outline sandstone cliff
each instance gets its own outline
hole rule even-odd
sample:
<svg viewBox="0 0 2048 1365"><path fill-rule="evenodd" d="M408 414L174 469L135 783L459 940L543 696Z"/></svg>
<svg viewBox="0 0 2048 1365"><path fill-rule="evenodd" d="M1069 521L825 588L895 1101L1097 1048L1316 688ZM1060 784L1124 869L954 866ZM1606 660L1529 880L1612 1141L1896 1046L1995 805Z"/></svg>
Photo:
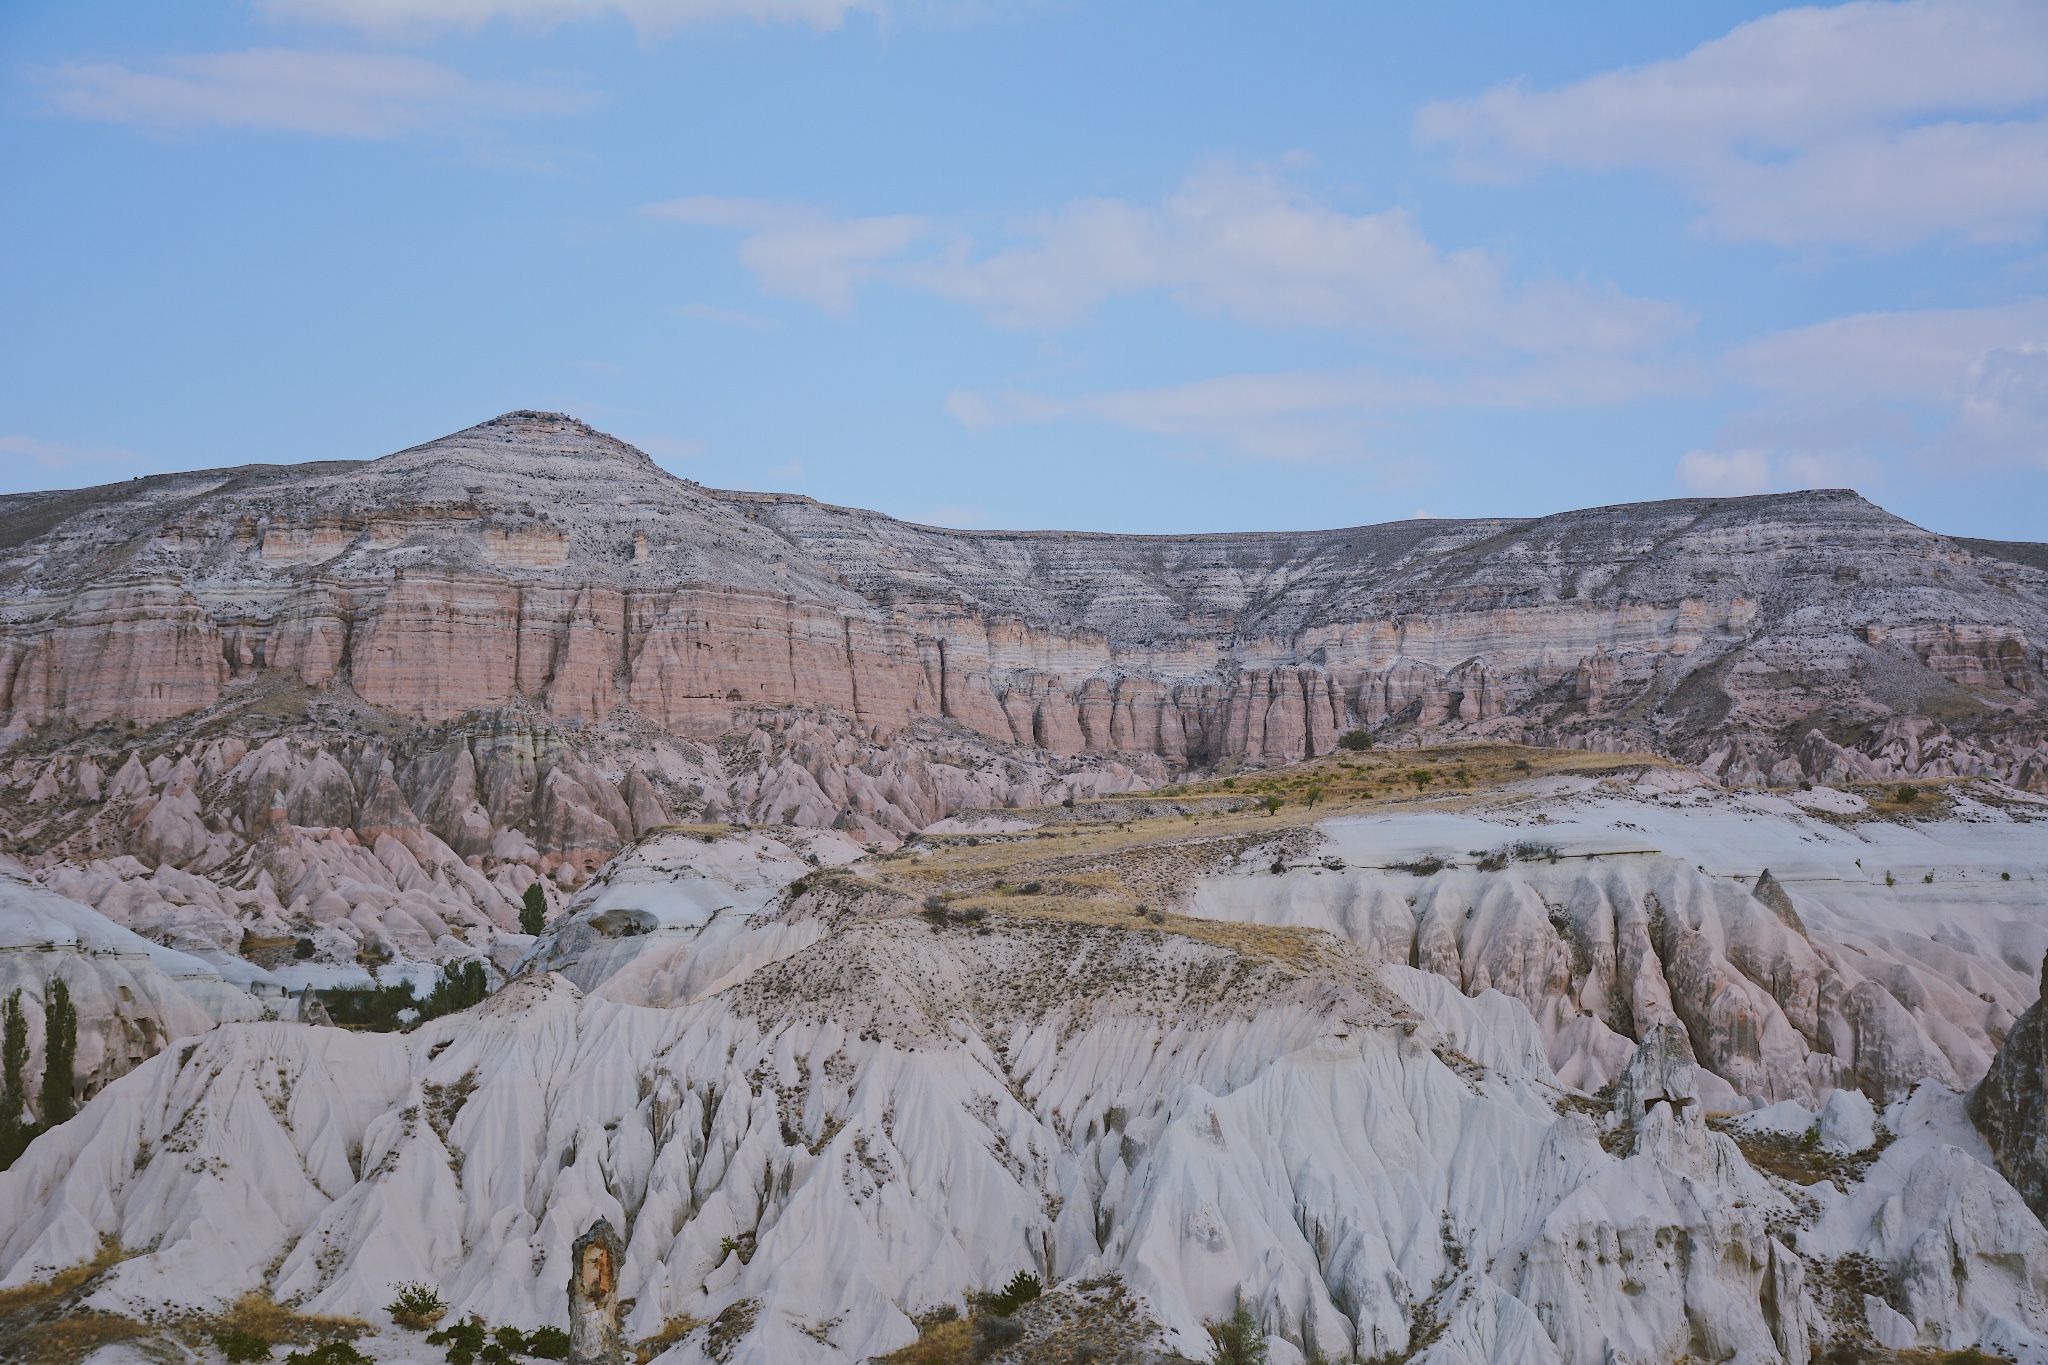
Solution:
<svg viewBox="0 0 2048 1365"><path fill-rule="evenodd" d="M0 735L35 743L127 721L146 726L222 704L279 677L420 722L519 705L571 726L627 714L671 734L713 739L762 706L822 708L881 738L929 717L999 745L1201 768L1312 757L1356 725L1395 738L1476 736L1677 754L1737 783L1980 773L2048 790L2041 712L2048 587L2039 547L1958 541L1915 528L1847 491L1641 504L1524 520L1415 521L1333 531L1156 537L940 530L790 496L716 492L670 476L633 448L559 415L517 413L378 461L197 471L97 489L0 498Z"/></svg>

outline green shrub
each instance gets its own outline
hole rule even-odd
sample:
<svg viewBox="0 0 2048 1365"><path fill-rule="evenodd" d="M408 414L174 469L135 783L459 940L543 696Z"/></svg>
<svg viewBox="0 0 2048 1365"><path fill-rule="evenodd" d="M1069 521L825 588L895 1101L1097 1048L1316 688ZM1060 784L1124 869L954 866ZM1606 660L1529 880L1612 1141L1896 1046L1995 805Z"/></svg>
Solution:
<svg viewBox="0 0 2048 1365"><path fill-rule="evenodd" d="M446 1347L445 1358L449 1365L472 1365L485 1346L486 1330L481 1318L473 1316L466 1320L430 1333L425 1340L430 1344Z"/></svg>
<svg viewBox="0 0 2048 1365"><path fill-rule="evenodd" d="M1372 737L1368 730L1361 728L1354 728L1344 733L1338 740L1339 747L1349 751L1363 751L1370 750L1372 746Z"/></svg>
<svg viewBox="0 0 2048 1365"><path fill-rule="evenodd" d="M400 1325L417 1329L429 1326L446 1312L447 1306L437 1291L431 1286L415 1282L407 1282L393 1287L397 1290L393 1301L387 1307L387 1311Z"/></svg>
<svg viewBox="0 0 2048 1365"><path fill-rule="evenodd" d="M331 987L320 992L320 996L336 1025L365 1031L388 1032L402 1029L403 1023L398 1017L402 1011L419 1008L420 1002L409 982L402 981L393 986Z"/></svg>
<svg viewBox="0 0 2048 1365"><path fill-rule="evenodd" d="M1002 1317L1008 1317L1025 1304L1039 1297L1042 1291L1041 1282L1033 1272L1019 1271L1008 1283L1003 1290L991 1297L988 1303L990 1310Z"/></svg>
<svg viewBox="0 0 2048 1365"><path fill-rule="evenodd" d="M1911 804L1916 800L1919 794L1917 788L1911 785L1902 785L1896 789L1895 800L1902 804Z"/></svg>
<svg viewBox="0 0 2048 1365"><path fill-rule="evenodd" d="M545 893L538 880L528 885L524 894L520 916L520 932L538 937L544 932L547 914Z"/></svg>
<svg viewBox="0 0 2048 1365"><path fill-rule="evenodd" d="M1034 895L1041 894L1043 890L1043 884L1036 880L1024 883L1019 889L1019 894L1026 895Z"/></svg>
<svg viewBox="0 0 2048 1365"><path fill-rule="evenodd" d="M542 1326L527 1335L527 1354L536 1358L551 1360L567 1360L569 1353L570 1341L569 1334L562 1328L551 1326Z"/></svg>
<svg viewBox="0 0 2048 1365"><path fill-rule="evenodd" d="M459 1012L480 1002L490 994L490 988L484 964L480 959L445 965L426 1001L419 1006L422 1020Z"/></svg>
<svg viewBox="0 0 2048 1365"><path fill-rule="evenodd" d="M1247 1309L1240 1305L1228 1320L1206 1324L1214 1346L1211 1365L1265 1365L1267 1357L1264 1335Z"/></svg>
<svg viewBox="0 0 2048 1365"><path fill-rule="evenodd" d="M292 1351L286 1358L286 1365L375 1365L371 1358L355 1348L350 1342L343 1340L333 1340L306 1351Z"/></svg>
<svg viewBox="0 0 2048 1365"><path fill-rule="evenodd" d="M272 1352L272 1343L255 1333L241 1330L233 1330L213 1336L214 1343L226 1360L237 1365L270 1360Z"/></svg>

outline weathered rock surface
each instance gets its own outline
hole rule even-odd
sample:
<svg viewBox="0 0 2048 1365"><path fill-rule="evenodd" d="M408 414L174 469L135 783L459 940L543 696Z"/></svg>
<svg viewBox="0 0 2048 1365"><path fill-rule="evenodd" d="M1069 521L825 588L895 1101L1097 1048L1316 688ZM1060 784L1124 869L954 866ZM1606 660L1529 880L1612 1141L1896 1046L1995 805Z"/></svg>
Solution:
<svg viewBox="0 0 2048 1365"><path fill-rule="evenodd" d="M1543 1028L1550 1064L1566 1082L1591 1092L1615 1080L1634 1046L1655 1027L1675 1026L1701 1069L1707 1109L1730 1113L1790 1099L1811 1110L1841 1087L1887 1104L1926 1080L1962 1091L1977 1082L2036 995L2035 947L2048 951L2048 801L1986 787L1981 801L1956 791L1946 818L1831 820L1769 795L1557 778L1422 817L1402 812L1326 819L1319 853L1274 878L1260 852L1201 882L1188 912L1211 918L1320 929L1342 935L1378 958L1441 974L1469 993L1494 988L1522 1001Z"/></svg>
<svg viewBox="0 0 2048 1365"><path fill-rule="evenodd" d="M1418 521L1332 531L1164 537L938 530L790 496L718 492L669 476L638 451L559 415L516 413L380 461L198 471L98 489L0 498L0 714L8 736L54 735L125 719L148 725L214 705L265 676L348 693L377 709L434 721L521 703L584 724L624 711L672 734L714 738L759 706L827 708L882 737L929 716L999 743L1184 766L1287 761L1327 751L1344 729L1483 735L1676 753L1736 781L1982 774L2048 787L2041 711L2048 588L2037 547L1958 541L1920 530L1843 491L1633 505L1528 520Z"/></svg>
<svg viewBox="0 0 2048 1365"><path fill-rule="evenodd" d="M23 1075L32 1081L43 1073L46 1005L52 981L64 981L78 1019L74 1069L75 1092L82 1097L92 1095L180 1039L207 1032L220 1022L259 1019L271 1013L262 996L274 1003L281 992L259 969L223 954L209 960L170 950L130 932L84 906L36 885L18 866L0 857L0 1000L18 991L29 1037Z"/></svg>
<svg viewBox="0 0 2048 1365"><path fill-rule="evenodd" d="M1969 1126L1958 1084L1885 1065L1932 1054L1966 1084L1970 1056L2031 1004L2037 982L2008 959L2048 947L2037 891L2048 865L2029 797L1914 821L1822 822L1773 797L1544 778L1484 800L1468 796L1265 836L1220 862L1178 817L1163 854L1201 865L1176 916L1085 916L1022 895L979 917L953 918L888 883L937 851L925 839L877 864L841 832L656 830L578 886L512 983L473 1010L381 1037L286 1022L228 1023L120 1078L0 1178L0 1287L87 1258L109 1234L136 1250L92 1290L104 1311L211 1310L257 1288L298 1307L379 1322L396 1281L437 1283L456 1313L524 1327L566 1323L576 1239L600 1217L620 1231L629 1341L679 1322L665 1365L856 1362L910 1342L915 1319L1030 1269L1063 1292L1116 1290L1159 1341L1200 1359L1208 1322L1247 1305L1277 1359L1405 1354L1438 1362L1807 1361L1882 1345L2048 1352L2048 1235ZM1709 1119L1742 1079L1792 1092L1751 1124L1858 1163L1839 1188L1763 1175ZM1793 1025L1868 984L1896 1008L1831 1052ZM1938 879L1854 877L1855 863L1912 852ZM1023 857L1058 857L1053 825L990 835ZM1774 1009L1804 1052L1772 1051ZM1459 865L1416 873L1429 849Z"/></svg>
<svg viewBox="0 0 2048 1365"><path fill-rule="evenodd" d="M1987 1144L2001 1173L2017 1189L2035 1215L2048 1221L2048 1002L2048 958L2043 958L2043 995L2015 1021L1987 1072L1969 1098L1969 1115Z"/></svg>

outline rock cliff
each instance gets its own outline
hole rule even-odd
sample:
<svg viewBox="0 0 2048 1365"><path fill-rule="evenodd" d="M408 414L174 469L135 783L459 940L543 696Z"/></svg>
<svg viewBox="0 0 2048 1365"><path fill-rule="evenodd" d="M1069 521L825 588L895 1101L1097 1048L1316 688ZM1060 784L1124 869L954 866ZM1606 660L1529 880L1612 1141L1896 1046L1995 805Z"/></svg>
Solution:
<svg viewBox="0 0 2048 1365"><path fill-rule="evenodd" d="M1353 726L1396 736L1483 736L1676 754L1736 781L1983 774L2048 788L2041 711L2048 586L2039 547L1958 541L1915 528L1847 491L1641 504L1531 519L1431 520L1318 532L1147 537L940 530L794 497L716 491L670 476L633 448L557 414L517 413L379 460L205 471L0 501L0 734L39 743L118 722L151 726L283 680L421 722L520 705L572 726L626 714L672 735L715 739L763 706L824 709L881 738L930 717L997 744L1180 769L1291 761L1327 751Z"/></svg>
<svg viewBox="0 0 2048 1365"><path fill-rule="evenodd" d="M1987 1072L1970 1097L1969 1114L1991 1150L1999 1170L2019 1192L2037 1216L2048 1220L2048 1003L2048 989L2014 1023ZM2048 988L2048 957L2043 960L2043 985Z"/></svg>

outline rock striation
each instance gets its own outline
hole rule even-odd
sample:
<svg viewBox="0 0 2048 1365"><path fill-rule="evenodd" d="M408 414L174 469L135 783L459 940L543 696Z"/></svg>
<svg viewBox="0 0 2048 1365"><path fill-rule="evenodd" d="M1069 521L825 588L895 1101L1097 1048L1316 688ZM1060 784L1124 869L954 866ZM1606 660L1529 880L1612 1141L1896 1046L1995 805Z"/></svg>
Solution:
<svg viewBox="0 0 2048 1365"><path fill-rule="evenodd" d="M667 474L639 451L561 415L520 412L379 460L199 471L95 489L0 498L0 735L37 743L114 723L161 724L281 679L426 723L519 706L572 726L627 714L668 734L714 740L763 707L824 709L881 738L930 718L997 744L1169 770L1292 761L1329 751L1339 733L1361 726L1392 736L1483 736L1676 754L1734 782L1985 775L2048 790L2042 714L2048 585L2039 547L1950 539L1912 526L1844 490L1641 504L1531 519L1433 520L1300 533L1136 537L1058 532L948 532L798 497L714 491Z"/></svg>

